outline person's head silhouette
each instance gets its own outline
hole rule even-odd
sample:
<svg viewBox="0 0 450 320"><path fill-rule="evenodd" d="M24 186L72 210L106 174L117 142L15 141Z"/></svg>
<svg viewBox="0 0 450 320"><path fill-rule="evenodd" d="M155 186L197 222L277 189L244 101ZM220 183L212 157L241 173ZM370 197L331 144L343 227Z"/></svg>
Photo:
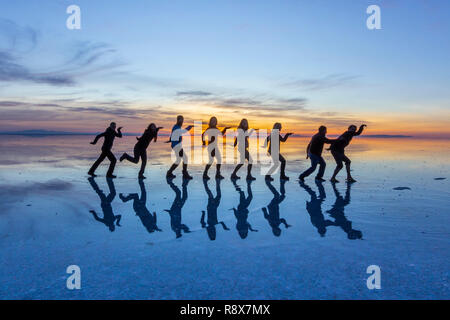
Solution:
<svg viewBox="0 0 450 320"><path fill-rule="evenodd" d="M177 125L182 126L182 125L184 121L184 117L182 115L178 115L177 118Z"/></svg>
<svg viewBox="0 0 450 320"><path fill-rule="evenodd" d="M114 130L116 129L116 123L115 122L111 122L110 124L110 128Z"/></svg>
<svg viewBox="0 0 450 320"><path fill-rule="evenodd" d="M348 131L352 132L356 132L357 128L355 125L351 125L348 127Z"/></svg>
<svg viewBox="0 0 450 320"><path fill-rule="evenodd" d="M209 127L211 128L215 128L217 125L218 120L216 120L218 119L214 116L210 118L209 123Z"/></svg>
<svg viewBox="0 0 450 320"><path fill-rule="evenodd" d="M247 118L246 120L245 118L241 120L239 124L238 129L243 129L241 130L247 131L249 126L248 127L248 123Z"/></svg>
<svg viewBox="0 0 450 320"><path fill-rule="evenodd" d="M322 125L323 126L320 126L318 130L321 135L322 133L324 136L327 132L327 127Z"/></svg>

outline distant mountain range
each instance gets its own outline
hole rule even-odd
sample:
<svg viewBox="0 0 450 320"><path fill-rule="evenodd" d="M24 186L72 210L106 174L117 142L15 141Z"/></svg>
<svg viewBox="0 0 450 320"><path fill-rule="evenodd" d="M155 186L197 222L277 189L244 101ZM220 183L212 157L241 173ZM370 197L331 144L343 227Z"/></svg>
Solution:
<svg viewBox="0 0 450 320"><path fill-rule="evenodd" d="M0 132L0 135L13 135L36 136L49 136L56 135L54 136L63 135L96 135L99 133L89 132L73 132L57 131L47 130L31 129L33 130L11 131ZM364 135L361 137L372 138L411 138L414 136L404 135ZM141 135L138 133L124 133L123 136L136 136ZM292 136L299 137L309 137L309 135L296 134ZM160 135L168 135L163 133ZM333 134L329 136L334 136Z"/></svg>

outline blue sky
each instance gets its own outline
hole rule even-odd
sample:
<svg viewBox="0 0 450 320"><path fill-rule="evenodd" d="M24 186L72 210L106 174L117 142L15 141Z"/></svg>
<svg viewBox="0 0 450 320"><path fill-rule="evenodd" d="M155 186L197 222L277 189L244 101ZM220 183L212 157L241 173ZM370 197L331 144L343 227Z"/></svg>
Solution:
<svg viewBox="0 0 450 320"><path fill-rule="evenodd" d="M448 132L450 69L448 61L450 46L448 38L450 2L434 0L384 1L217 1L32 1L2 1L0 19L0 70L1 115L0 130L22 129L30 126L39 127L86 129L101 126L111 117L124 117L130 126L139 128L152 117L168 122L180 111L205 120L214 113L219 113L223 122L234 121L238 112L263 123L281 115L291 128L309 132L323 120L332 128L340 128L350 122L365 121L377 132ZM366 25L366 7L377 3L381 9L382 30L367 30ZM70 3L81 7L81 30L68 30L65 25L68 16L65 11ZM19 74L9 74L21 66ZM29 109L30 120L23 114Z"/></svg>

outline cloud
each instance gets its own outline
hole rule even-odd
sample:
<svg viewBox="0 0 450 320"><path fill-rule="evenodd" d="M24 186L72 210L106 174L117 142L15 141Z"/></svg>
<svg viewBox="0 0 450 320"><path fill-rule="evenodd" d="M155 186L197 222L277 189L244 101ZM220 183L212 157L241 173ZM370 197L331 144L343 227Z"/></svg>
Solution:
<svg viewBox="0 0 450 320"><path fill-rule="evenodd" d="M221 108L224 112L229 111L233 112L237 110L246 110L244 111L254 110L270 112L278 112L282 110L287 111L287 110L298 111L305 110L307 99L302 97L290 98L281 98L270 96L253 96L255 97L230 94L216 94L205 91L185 91L186 94L178 94L181 92L177 92L176 97L177 98L190 103L194 103L216 108Z"/></svg>
<svg viewBox="0 0 450 320"><path fill-rule="evenodd" d="M175 94L178 96L208 96L212 95L212 93L203 91L179 91Z"/></svg>
<svg viewBox="0 0 450 320"><path fill-rule="evenodd" d="M14 58L11 54L4 52L0 52L0 81L12 82L21 81L26 81L38 83L44 83L52 85L74 85L74 80L70 76L61 74L60 75L53 73L35 73L30 70L26 67L18 63L16 58Z"/></svg>
<svg viewBox="0 0 450 320"><path fill-rule="evenodd" d="M332 74L325 76L317 78L310 78L293 80L282 83L283 86L292 87L313 91L329 89L332 88L346 85L354 80L360 76L344 74L338 73L340 74Z"/></svg>
<svg viewBox="0 0 450 320"><path fill-rule="evenodd" d="M53 86L71 86L75 85L80 77L106 70L110 71L125 64L117 57L115 49L105 43L87 41L74 43L74 47L70 51L75 53L61 66L54 66L52 70L43 72L30 67L23 62L24 58L23 53L28 53L36 48L38 40L37 31L29 27L22 27L9 20L4 19L0 19L0 82L27 82L43 84L47 84Z"/></svg>
<svg viewBox="0 0 450 320"><path fill-rule="evenodd" d="M12 21L7 19L0 18L0 51L4 51L13 50L17 52L27 52L35 48L37 42L38 34L36 30L30 27L23 27L18 25Z"/></svg>

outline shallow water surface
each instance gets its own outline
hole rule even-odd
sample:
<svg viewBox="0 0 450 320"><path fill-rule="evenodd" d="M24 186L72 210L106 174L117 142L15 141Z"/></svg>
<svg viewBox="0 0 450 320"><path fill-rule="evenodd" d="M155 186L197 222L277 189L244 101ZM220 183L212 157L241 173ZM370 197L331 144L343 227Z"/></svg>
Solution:
<svg viewBox="0 0 450 320"><path fill-rule="evenodd" d="M89 136L50 136L46 137L0 136L0 299L343 299L446 299L450 298L448 281L450 261L449 142L445 140L355 138L348 150L357 184L344 184L344 171L339 175L341 183L333 185L328 181L320 184L309 178L303 185L297 181L298 174L310 164L305 158L306 138L291 138L281 147L288 161L287 168L291 181L266 183L257 164L253 170L257 180L249 184L245 180L229 181L232 165L223 165L224 180L218 183L213 179L205 183L201 179L202 166L193 164L189 169L194 179L186 184L182 182L179 170L174 181L166 181L165 173L170 165L169 147L162 139L149 147L146 180L140 182L136 178L139 166L128 163L118 163L114 180L105 180L106 163L99 167L97 179L88 179L86 172L98 154L100 146L91 146ZM82 274L82 290L66 289L66 267L78 264ZM367 269L371 264L381 267L381 290L369 290L366 285ZM118 138L113 150L117 157L124 151L131 152L135 137ZM330 177L334 164L329 152L324 152L327 163L326 179ZM239 174L245 176L245 166Z"/></svg>

